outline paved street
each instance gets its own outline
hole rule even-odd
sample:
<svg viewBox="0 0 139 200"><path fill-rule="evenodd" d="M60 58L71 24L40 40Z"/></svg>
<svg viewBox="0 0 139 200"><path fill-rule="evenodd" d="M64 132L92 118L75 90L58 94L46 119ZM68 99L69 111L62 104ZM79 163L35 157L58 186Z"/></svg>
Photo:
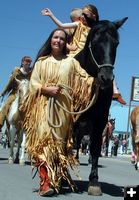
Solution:
<svg viewBox="0 0 139 200"><path fill-rule="evenodd" d="M124 200L124 194L123 190L124 186L135 185L139 184L139 172L136 171L134 167L130 162L130 157L123 155L118 155L117 157L109 158L100 158L99 167L99 172L101 187L102 185L103 195L98 197L90 196L87 193L88 178L90 171L91 165L88 165L88 156L80 156L80 171L79 175L83 178L79 181L74 175L73 177L76 183L80 190L80 193L71 193L68 189L64 188L63 194L58 195L49 199L55 199L66 200L64 199L86 200L90 199L97 200ZM0 200L38 200L47 198L49 197L40 197L35 191L39 186L39 182L37 176L32 180L31 168L28 163L24 166L19 166L18 164L8 165L8 149L4 149L0 148Z"/></svg>

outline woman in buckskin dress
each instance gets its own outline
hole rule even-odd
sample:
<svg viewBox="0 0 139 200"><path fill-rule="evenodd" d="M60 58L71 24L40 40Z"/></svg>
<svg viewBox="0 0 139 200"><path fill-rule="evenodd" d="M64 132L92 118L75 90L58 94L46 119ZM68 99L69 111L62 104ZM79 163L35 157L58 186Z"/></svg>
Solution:
<svg viewBox="0 0 139 200"><path fill-rule="evenodd" d="M69 167L76 173L76 161L72 153L72 130L73 118L70 112L86 108L90 102L92 87L96 88L96 84L94 78L88 75L84 69L82 69L78 61L71 57L68 57L66 48L67 38L66 32L62 29L58 28L53 31L38 53L32 73L29 85L29 91L25 101L21 108L22 112L24 112L24 117L23 126L26 131L27 139L26 147L29 154L35 163L35 165L38 169L40 180L40 185L39 194L42 196L48 196L59 192L60 188L60 184L63 179L67 181L71 187L73 191L76 190L76 186L70 176Z"/></svg>

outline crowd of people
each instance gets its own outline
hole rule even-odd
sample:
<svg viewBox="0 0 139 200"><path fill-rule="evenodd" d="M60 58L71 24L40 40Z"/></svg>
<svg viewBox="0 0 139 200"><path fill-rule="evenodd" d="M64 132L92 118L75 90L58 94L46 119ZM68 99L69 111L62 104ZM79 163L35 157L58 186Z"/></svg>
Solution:
<svg viewBox="0 0 139 200"><path fill-rule="evenodd" d="M23 102L19 107L19 111L22 117L22 126L26 133L26 148L29 155L38 171L40 179L40 187L39 192L40 196L49 196L59 192L61 183L64 179L68 182L73 191L75 191L76 187L70 175L68 167L70 166L73 171L78 163L74 157L72 150L73 145L72 134L72 128L74 120L70 112L72 112L74 108L80 107L79 102L86 107L90 101L91 95L91 89L95 79L89 75L85 70L81 68L80 63L73 57L84 47L89 30L93 27L95 21L99 21L99 16L97 8L93 5L89 4L84 6L83 8L76 8L72 10L70 15L72 22L68 23L62 23L57 19L49 8L45 8L41 12L43 16L49 16L58 26L50 35L38 52L34 63L31 68L32 60L30 56L24 56L21 60L21 65L14 69L5 88L1 93L1 97L8 96L3 107L0 112L0 129L1 129L8 114L11 105L15 98L18 89L18 85L16 79L20 80L25 79L29 79L28 92ZM124 105L126 104L116 86L114 80L114 90L113 99Z"/></svg>

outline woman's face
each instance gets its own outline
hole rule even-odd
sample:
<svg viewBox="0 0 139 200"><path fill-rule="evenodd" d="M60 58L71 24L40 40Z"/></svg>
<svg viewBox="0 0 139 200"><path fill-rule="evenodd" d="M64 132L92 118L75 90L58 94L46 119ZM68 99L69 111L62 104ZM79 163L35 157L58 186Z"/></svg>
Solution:
<svg viewBox="0 0 139 200"><path fill-rule="evenodd" d="M64 31L60 30L56 30L53 35L51 39L51 47L53 52L62 52L64 47L65 47L66 43L66 35Z"/></svg>

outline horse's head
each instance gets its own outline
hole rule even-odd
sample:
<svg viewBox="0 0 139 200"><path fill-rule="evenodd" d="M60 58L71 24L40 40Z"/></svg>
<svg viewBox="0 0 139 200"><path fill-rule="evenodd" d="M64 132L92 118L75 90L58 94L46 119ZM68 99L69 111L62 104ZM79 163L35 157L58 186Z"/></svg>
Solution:
<svg viewBox="0 0 139 200"><path fill-rule="evenodd" d="M81 54L85 56L84 57L79 59L83 59L83 62L79 60L78 56L77 54L77 58L83 67L91 75L98 78L100 85L101 89L111 86L114 78L114 76L113 72L116 55L116 50L119 43L119 37L118 30L123 24L127 19L127 17L121 20L113 22L106 20L100 21L95 24L89 32L85 46Z"/></svg>
<svg viewBox="0 0 139 200"><path fill-rule="evenodd" d="M27 93L28 87L28 85L29 81L26 79L18 80L20 79L15 78L16 83L17 81L18 87L18 91L20 100L21 102Z"/></svg>
<svg viewBox="0 0 139 200"><path fill-rule="evenodd" d="M14 124L14 125L17 129L20 123L17 123L17 122L19 119L19 114L20 116L19 109L20 105L21 105L25 98L27 94L28 89L28 85L29 81L25 79L21 80L20 80L16 78L14 79L16 80L14 80L17 85L17 90L16 97L12 103L10 107L10 108L9 112L7 116L7 120L9 124L10 125Z"/></svg>
<svg viewBox="0 0 139 200"><path fill-rule="evenodd" d="M112 82L114 77L113 72L116 55L116 50L119 43L119 37L118 30L123 24L127 19L128 18L125 18L116 22L111 22L107 20L101 21L94 27L91 30L89 34L88 39L89 41L88 46L90 53L91 58L95 65L96 66L97 76L98 79L102 88L104 88L110 86Z"/></svg>
<svg viewBox="0 0 139 200"><path fill-rule="evenodd" d="M115 128L115 118L113 119L112 117L109 121L111 124L113 128L112 130L116 129Z"/></svg>

